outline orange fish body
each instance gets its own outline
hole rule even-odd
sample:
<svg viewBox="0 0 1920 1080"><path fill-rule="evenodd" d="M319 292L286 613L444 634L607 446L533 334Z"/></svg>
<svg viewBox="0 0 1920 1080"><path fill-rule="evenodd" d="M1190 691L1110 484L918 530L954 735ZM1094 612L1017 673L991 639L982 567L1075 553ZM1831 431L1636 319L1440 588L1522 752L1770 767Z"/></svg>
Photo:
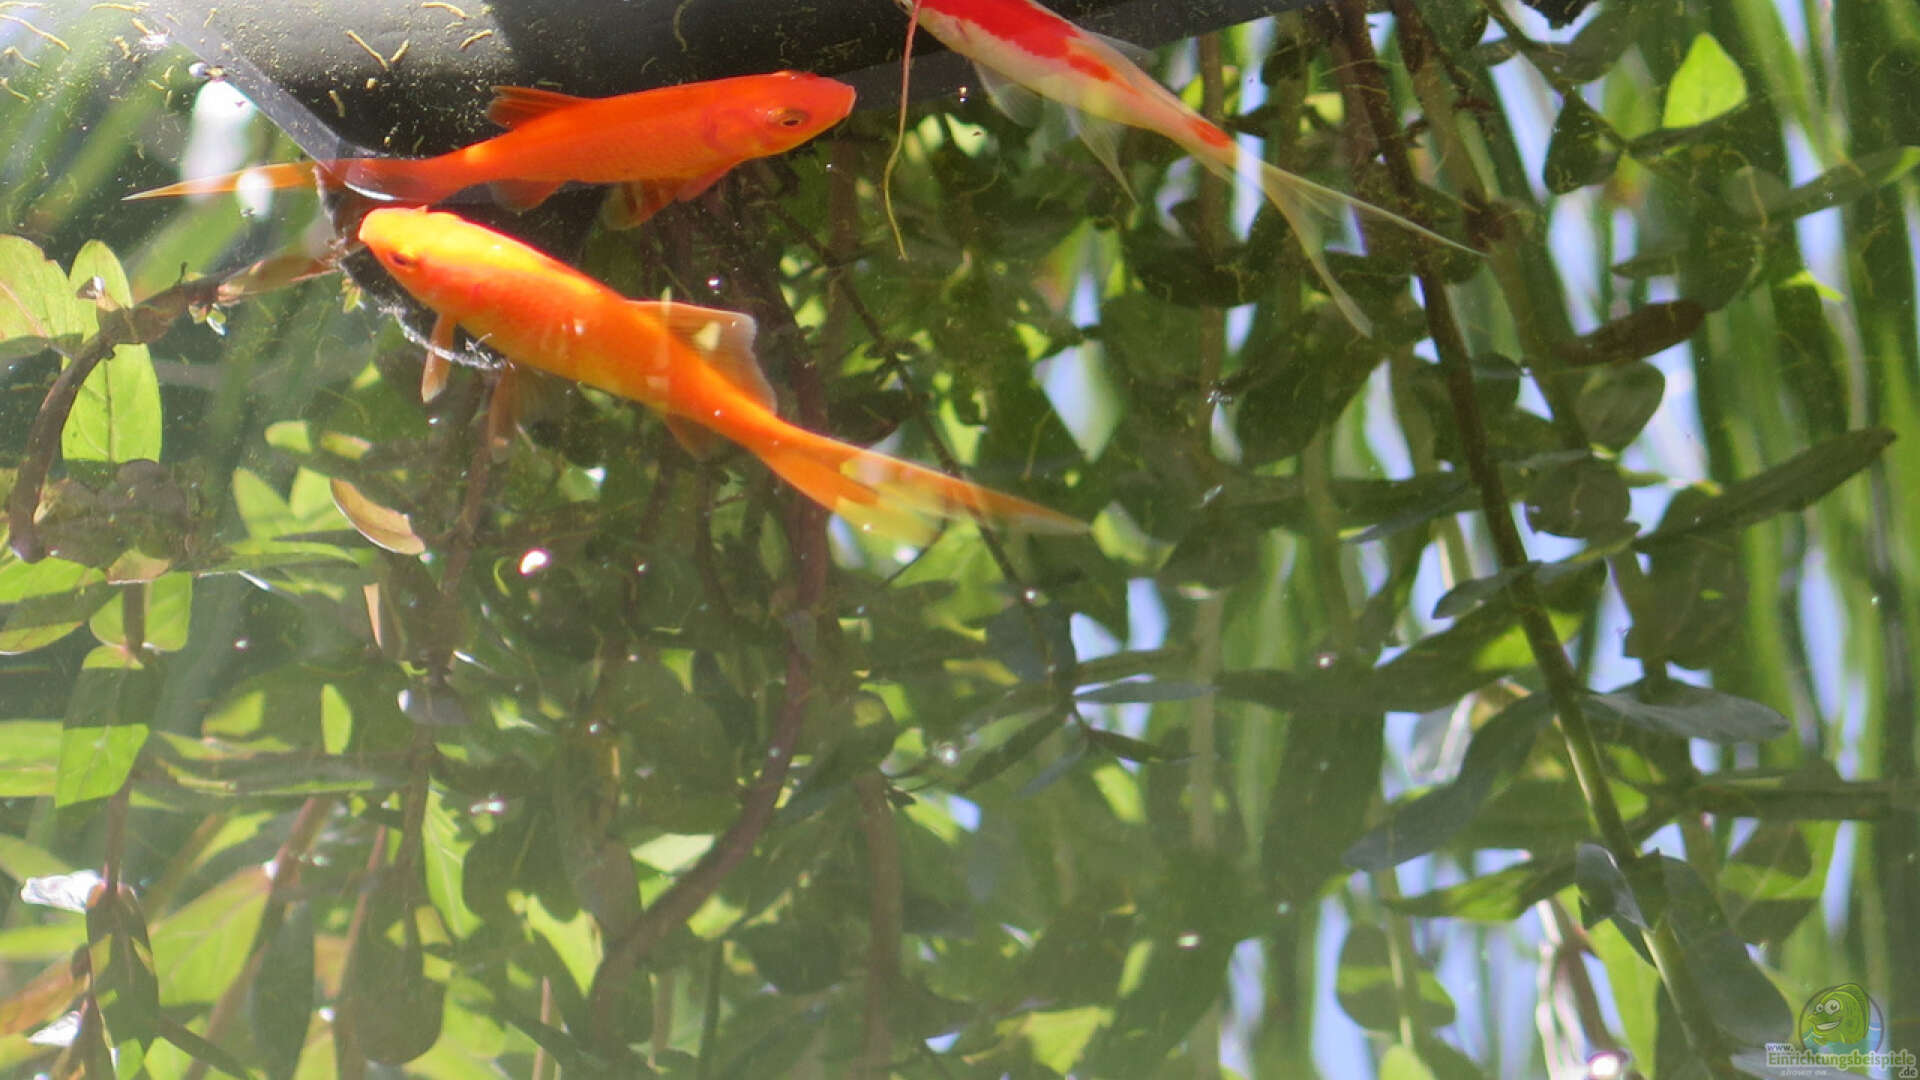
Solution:
<svg viewBox="0 0 1920 1080"><path fill-rule="evenodd" d="M1092 119L1155 131L1175 142L1208 170L1232 183L1241 163L1242 150L1231 136L1192 109L1125 55L1130 46L1086 31L1033 0L895 0L943 44L974 61L988 90L1002 105L1016 105L1021 94L1034 94L1066 104ZM1343 313L1362 333L1369 330L1368 320L1333 278L1323 258L1320 223L1348 206L1452 247L1461 246L1401 216L1254 158L1253 163L1264 195L1294 230L1306 257ZM1124 183L1117 160L1118 139L1112 128L1082 121L1080 135L1098 159Z"/></svg>
<svg viewBox="0 0 1920 1080"><path fill-rule="evenodd" d="M753 320L742 314L680 303L631 300L556 260L516 240L448 213L384 207L365 216L358 236L397 280L422 303L513 361L641 402L665 414L679 433L693 424L742 445L800 491L863 529L920 541L930 535L927 518L980 518L1033 532L1084 532L1085 524L1039 505L796 427L776 415L773 394L752 356Z"/></svg>
<svg viewBox="0 0 1920 1080"><path fill-rule="evenodd" d="M692 83L597 99L532 88L499 87L488 116L507 132L439 156L421 159L357 158L270 166L224 176L187 181L135 195L135 199L231 191L249 171L271 187L299 186L319 175L377 198L416 204L436 203L467 187L488 183L503 203L520 208L538 204L565 182L623 184L622 198L612 203L614 224L635 224L671 201L695 197L742 161L784 152L807 141L846 116L854 101L854 89L835 80L799 72L781 72Z"/></svg>

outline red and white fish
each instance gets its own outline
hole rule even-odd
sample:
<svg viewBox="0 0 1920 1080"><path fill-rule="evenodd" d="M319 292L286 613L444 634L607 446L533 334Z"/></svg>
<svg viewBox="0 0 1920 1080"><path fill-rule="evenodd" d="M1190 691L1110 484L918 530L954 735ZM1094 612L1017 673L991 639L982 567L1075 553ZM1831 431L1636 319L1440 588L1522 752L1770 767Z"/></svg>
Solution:
<svg viewBox="0 0 1920 1080"><path fill-rule="evenodd" d="M976 63L985 89L1017 119L1026 111L1020 103L1034 94L1068 105L1090 118L1154 131L1174 141L1209 171L1233 181L1244 155L1234 138L1193 110L1125 55L1129 46L1083 29L1032 0L894 0L942 43ZM1334 280L1324 260L1321 223L1346 205L1452 247L1462 246L1390 211L1255 159L1262 192L1293 229L1308 260L1345 316L1364 333L1370 324L1349 295ZM1097 158L1124 183L1118 160L1118 137L1114 128L1082 121L1079 134Z"/></svg>

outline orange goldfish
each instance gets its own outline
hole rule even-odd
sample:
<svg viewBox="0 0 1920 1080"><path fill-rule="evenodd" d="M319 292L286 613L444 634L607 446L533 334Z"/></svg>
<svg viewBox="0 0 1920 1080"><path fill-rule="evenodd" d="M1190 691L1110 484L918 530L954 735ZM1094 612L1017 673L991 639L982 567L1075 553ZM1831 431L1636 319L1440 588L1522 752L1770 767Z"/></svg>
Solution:
<svg viewBox="0 0 1920 1080"><path fill-rule="evenodd" d="M1118 133L1100 120L1155 131L1177 143L1209 171L1232 182L1243 156L1235 139L1189 107L1124 54L1133 47L1084 30L1033 0L894 0L946 46L974 61L989 94L1018 119L1038 94L1078 109L1079 133L1095 156L1125 184L1118 163ZM1329 272L1322 253L1321 217L1335 217L1343 204L1449 246L1471 251L1397 214L1256 159L1262 192L1293 228L1308 260L1341 310L1357 329L1367 333L1370 323Z"/></svg>
<svg viewBox="0 0 1920 1080"><path fill-rule="evenodd" d="M249 173L273 188L297 187L321 178L380 199L416 204L434 204L472 185L488 184L500 203L522 209L539 204L567 181L621 184L608 206L609 225L634 226L675 200L692 199L745 160L781 153L803 143L844 118L854 104L854 88L828 78L790 71L698 82L597 99L533 88L498 87L487 116L507 132L445 154L423 159L363 158L271 165L222 176L190 180L130 196L139 199L232 191Z"/></svg>
<svg viewBox="0 0 1920 1080"><path fill-rule="evenodd" d="M411 208L380 208L366 215L357 235L404 288L451 326L456 324L515 363L533 367L643 403L663 414L683 442L696 446L709 431L743 446L799 491L864 530L922 542L931 535L927 518L969 519L973 516L1042 534L1084 532L1084 523L1034 503L800 428L776 415L774 394L752 354L756 323L744 314L681 303L632 300L527 245L452 214Z"/></svg>

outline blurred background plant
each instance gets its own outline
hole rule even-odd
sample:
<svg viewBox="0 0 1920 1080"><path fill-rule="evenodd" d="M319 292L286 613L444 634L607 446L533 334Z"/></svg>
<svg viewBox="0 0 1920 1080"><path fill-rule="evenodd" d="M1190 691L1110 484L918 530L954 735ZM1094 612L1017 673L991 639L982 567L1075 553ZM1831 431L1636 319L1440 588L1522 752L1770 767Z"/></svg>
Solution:
<svg viewBox="0 0 1920 1080"><path fill-rule="evenodd" d="M299 278L329 233L312 195L123 205L132 190L297 152L210 70L124 8L0 7L0 207L1 462L13 493L0 584L0 866L23 890L0 903L0 1063L59 1076L914 1076L1785 1076L1757 1048L1793 1041L1798 1007L1826 986L1861 983L1884 1013L1881 1049L1920 1049L1914 698L1912 489L1897 482L1920 371L1909 202L1920 143L1920 25L1909 6L1607 0L1583 12L1402 0L1281 15L1163 48L1157 74L1272 160L1412 215L1488 253L1474 261L1367 224L1331 261L1377 327L1362 339L1340 318L1255 190L1225 191L1154 135L1124 140L1125 192L1053 116L1029 130L968 95L915 106L894 188L909 258L895 257L876 189L894 117L872 108L788 161L749 168L638 232L591 236L580 264L632 295L674 294L752 312L790 415L1080 514L1090 538L992 538L961 527L914 551L825 525L742 454L695 462L638 408L546 379L504 454L483 438L484 365L423 408L415 344L343 277Z"/></svg>

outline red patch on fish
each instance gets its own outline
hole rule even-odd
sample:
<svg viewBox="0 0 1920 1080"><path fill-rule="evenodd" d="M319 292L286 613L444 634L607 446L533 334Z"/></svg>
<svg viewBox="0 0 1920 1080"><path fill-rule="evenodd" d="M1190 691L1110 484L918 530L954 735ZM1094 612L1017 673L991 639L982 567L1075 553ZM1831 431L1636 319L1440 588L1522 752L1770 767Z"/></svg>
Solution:
<svg viewBox="0 0 1920 1080"><path fill-rule="evenodd" d="M1082 34L1073 24L1050 11L1030 3L977 3L970 0L923 0L922 7L976 27L986 35L1014 45L1038 57L1063 60L1072 68L1102 81L1111 81L1114 77L1113 69L1089 51L1078 47Z"/></svg>

